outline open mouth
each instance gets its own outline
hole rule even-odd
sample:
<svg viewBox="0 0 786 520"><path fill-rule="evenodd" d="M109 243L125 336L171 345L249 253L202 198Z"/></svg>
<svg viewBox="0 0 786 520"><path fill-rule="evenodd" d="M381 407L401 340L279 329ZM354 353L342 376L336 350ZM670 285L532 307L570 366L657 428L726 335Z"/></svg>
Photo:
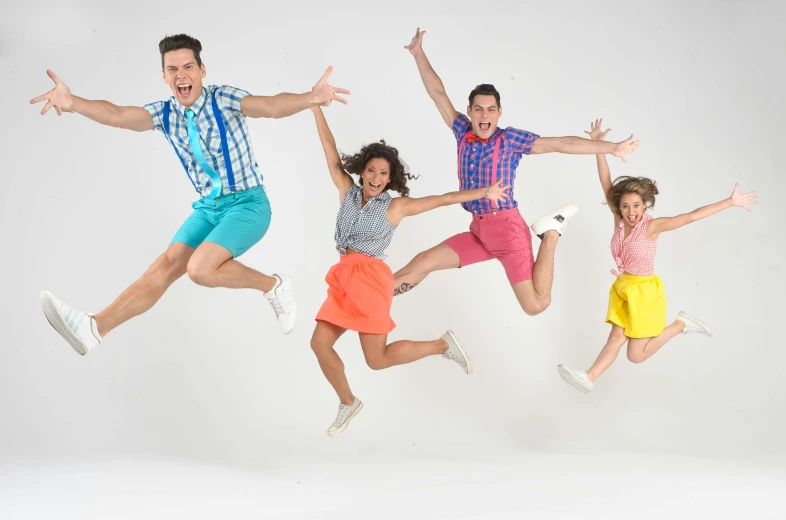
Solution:
<svg viewBox="0 0 786 520"><path fill-rule="evenodd" d="M191 84L183 83L177 85L177 89L178 93L181 98L188 98L192 92L192 88L193 88Z"/></svg>
<svg viewBox="0 0 786 520"><path fill-rule="evenodd" d="M377 193L381 188L381 184L377 184L369 182L367 185L369 189L369 192L373 193Z"/></svg>
<svg viewBox="0 0 786 520"><path fill-rule="evenodd" d="M485 133L489 131L491 127L491 123L489 122L480 122L478 126L479 126L479 130L483 133Z"/></svg>
<svg viewBox="0 0 786 520"><path fill-rule="evenodd" d="M634 224L636 221L638 216L630 215L627 219L630 224Z"/></svg>

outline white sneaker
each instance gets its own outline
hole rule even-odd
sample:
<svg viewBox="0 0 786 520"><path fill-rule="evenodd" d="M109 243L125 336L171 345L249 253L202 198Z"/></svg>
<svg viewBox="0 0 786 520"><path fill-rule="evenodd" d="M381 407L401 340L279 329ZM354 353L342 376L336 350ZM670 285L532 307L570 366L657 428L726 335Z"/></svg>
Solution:
<svg viewBox="0 0 786 520"><path fill-rule="evenodd" d="M559 373L563 380L580 391L585 394L589 393L595 385L588 379L585 371L577 371L560 364L558 368Z"/></svg>
<svg viewBox="0 0 786 520"><path fill-rule="evenodd" d="M447 342L448 346L448 350L443 355L443 357L456 362L460 365L467 374L471 374L473 371L473 366L471 360L466 352L461 345L453 331L449 330L440 338Z"/></svg>
<svg viewBox="0 0 786 520"><path fill-rule="evenodd" d="M328 436L334 437L343 432L348 426L351 420L361 411L363 404L356 396L354 403L350 406L342 404L339 405L338 413L336 418L332 425L329 428L327 432Z"/></svg>
<svg viewBox="0 0 786 520"><path fill-rule="evenodd" d="M40 294L41 305L49 323L80 355L85 355L93 350L100 344L100 340L93 333L92 327L93 315L75 309L58 299L49 292L45 291Z"/></svg>
<svg viewBox="0 0 786 520"><path fill-rule="evenodd" d="M530 227L533 231L541 240L547 231L554 230L561 235L563 234L566 227L567 220L578 212L578 206L574 205L570 205L562 207L537 221Z"/></svg>
<svg viewBox="0 0 786 520"><path fill-rule="evenodd" d="M697 319L690 316L681 311L675 319L681 321L686 325L682 333L682 334L695 333L703 334L709 337L712 337L712 332L709 327L708 327Z"/></svg>
<svg viewBox="0 0 786 520"><path fill-rule="evenodd" d="M276 286L268 292L265 296L273 308L281 328L285 334L289 334L294 327L297 317L297 307L292 287L291 279L287 276L281 276L274 274L273 276L279 280Z"/></svg>

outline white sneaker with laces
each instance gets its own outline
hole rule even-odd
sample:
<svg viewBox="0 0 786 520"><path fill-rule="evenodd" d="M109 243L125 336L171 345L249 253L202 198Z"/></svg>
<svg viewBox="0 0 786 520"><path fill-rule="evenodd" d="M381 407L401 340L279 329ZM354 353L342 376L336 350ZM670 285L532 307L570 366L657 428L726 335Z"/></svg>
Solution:
<svg viewBox="0 0 786 520"><path fill-rule="evenodd" d="M297 307L292 287L291 279L287 276L281 276L274 274L273 276L279 280L277 284L269 292L265 293L265 296L273 308L281 328L285 334L289 334L294 327L297 317Z"/></svg>
<svg viewBox="0 0 786 520"><path fill-rule="evenodd" d="M585 394L589 393L595 385L588 379L585 371L577 371L560 364L558 368L559 373L563 380L580 391Z"/></svg>
<svg viewBox="0 0 786 520"><path fill-rule="evenodd" d="M470 358L458 340L454 332L449 330L440 338L447 342L448 346L448 350L442 356L457 363L458 363L467 374L472 374L473 370L473 366Z"/></svg>
<svg viewBox="0 0 786 520"><path fill-rule="evenodd" d="M342 404L339 405L337 416L334 422L329 428L327 432L328 436L334 437L343 432L348 426L351 420L361 411L363 404L356 396L354 402L351 406L349 406Z"/></svg>
<svg viewBox="0 0 786 520"><path fill-rule="evenodd" d="M695 333L702 334L711 337L712 335L711 329L697 319L690 316L681 311L675 319L681 321L686 325L682 333L682 334Z"/></svg>
<svg viewBox="0 0 786 520"><path fill-rule="evenodd" d="M547 231L553 230L562 235L566 228L567 220L578 212L578 206L574 205L569 205L562 207L537 221L530 227L533 231L541 240Z"/></svg>
<svg viewBox="0 0 786 520"><path fill-rule="evenodd" d="M58 299L51 292L43 291L40 296L41 305L49 323L80 355L85 355L93 350L101 343L94 333L92 327L93 315L75 309Z"/></svg>

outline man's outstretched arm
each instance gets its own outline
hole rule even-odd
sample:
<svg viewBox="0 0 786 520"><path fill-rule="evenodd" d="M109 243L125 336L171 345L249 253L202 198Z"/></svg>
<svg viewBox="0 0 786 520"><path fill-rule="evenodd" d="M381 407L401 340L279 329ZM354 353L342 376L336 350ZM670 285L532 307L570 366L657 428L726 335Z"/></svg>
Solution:
<svg viewBox="0 0 786 520"><path fill-rule="evenodd" d="M107 101L97 100L88 100L71 94L69 87L62 82L51 70L47 70L47 74L55 82L55 87L50 91L31 100L31 104L48 101L41 112L42 116L53 107L60 116L64 112L71 112L80 114L101 124L140 132L152 129L154 124L151 114L145 108L130 106L118 106Z"/></svg>
<svg viewBox="0 0 786 520"><path fill-rule="evenodd" d="M573 136L563 137L538 137L532 145L531 154L549 153L584 154L610 154L620 158L626 162L625 155L634 151L638 147L639 141L634 141L634 136L632 135L627 139L618 143L599 140L591 140Z"/></svg>
<svg viewBox="0 0 786 520"><path fill-rule="evenodd" d="M254 118L281 118L290 116L316 105L327 106L334 100L347 105L347 100L335 94L350 94L349 90L334 87L328 84L327 80L333 69L330 66L310 92L300 94L282 93L272 96L258 96L248 95L242 98L240 105L243 115Z"/></svg>
<svg viewBox="0 0 786 520"><path fill-rule="evenodd" d="M405 47L414 57L423 83L429 95L437 107L445 123L451 128L458 113L447 95L442 81L432 67L422 48L422 39L425 32L418 28L415 35L409 45Z"/></svg>

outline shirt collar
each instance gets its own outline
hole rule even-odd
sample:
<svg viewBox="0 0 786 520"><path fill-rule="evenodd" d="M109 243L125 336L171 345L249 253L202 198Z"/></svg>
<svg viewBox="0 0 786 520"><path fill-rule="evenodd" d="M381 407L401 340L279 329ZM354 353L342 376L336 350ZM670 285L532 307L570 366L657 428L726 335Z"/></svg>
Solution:
<svg viewBox="0 0 786 520"><path fill-rule="evenodd" d="M206 102L207 96L207 87L203 86L201 95L194 104L190 107L186 107L179 103L173 95L171 98L174 102L176 108L181 117L185 117L185 112L186 108L191 108L197 117L204 106Z"/></svg>
<svg viewBox="0 0 786 520"><path fill-rule="evenodd" d="M377 200L386 201L392 198L388 190L385 190L384 192L378 195L367 200L367 204ZM356 198L357 200L362 201L363 193L363 186L355 184L357 185Z"/></svg>

